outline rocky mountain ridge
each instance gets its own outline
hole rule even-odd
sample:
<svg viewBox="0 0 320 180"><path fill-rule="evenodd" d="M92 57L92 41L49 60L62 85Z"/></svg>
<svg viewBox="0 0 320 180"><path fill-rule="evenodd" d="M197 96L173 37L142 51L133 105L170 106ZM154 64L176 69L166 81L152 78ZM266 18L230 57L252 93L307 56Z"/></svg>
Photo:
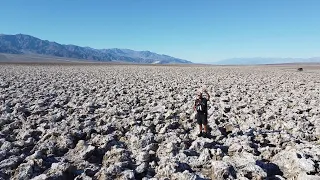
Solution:
<svg viewBox="0 0 320 180"><path fill-rule="evenodd" d="M159 64L178 63L192 63L189 61L173 57L166 55L159 54L148 51L136 51L128 49L120 49L116 48L108 49L96 49L88 47L82 47L74 45L65 45L50 41L46 40L42 40L38 38L28 35L21 34L13 35L8 35L0 34L0 53L17 54L35 54L69 58L90 60L93 61L121 61L133 63L155 63Z"/></svg>

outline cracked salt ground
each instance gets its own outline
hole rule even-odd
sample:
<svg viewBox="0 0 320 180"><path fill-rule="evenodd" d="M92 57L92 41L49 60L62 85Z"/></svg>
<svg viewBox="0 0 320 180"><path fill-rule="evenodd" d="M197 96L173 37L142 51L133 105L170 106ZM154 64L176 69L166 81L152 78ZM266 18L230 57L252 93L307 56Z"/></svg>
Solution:
<svg viewBox="0 0 320 180"><path fill-rule="evenodd" d="M36 65L0 65L0 179L140 179L282 179L319 180L320 139L320 85L318 81L320 69L308 74L308 67L302 72L291 71L275 66L238 67L170 66L104 65ZM205 86L211 96L209 104L208 117L210 133L208 138L197 137L198 129L194 118L193 105L195 97L195 90Z"/></svg>

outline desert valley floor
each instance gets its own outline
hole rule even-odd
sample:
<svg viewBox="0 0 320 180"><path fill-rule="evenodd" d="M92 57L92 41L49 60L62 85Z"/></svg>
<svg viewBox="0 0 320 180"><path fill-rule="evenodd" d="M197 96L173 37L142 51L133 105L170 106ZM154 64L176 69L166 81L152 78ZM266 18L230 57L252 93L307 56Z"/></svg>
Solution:
<svg viewBox="0 0 320 180"><path fill-rule="evenodd" d="M296 71L302 65L244 66L165 65L70 64L9 64L1 63L0 68L0 179L124 179L272 179L288 179L313 180L320 179L320 65L303 65L303 71ZM198 88L206 88L211 96L209 103L208 115L210 134L209 138L197 137L198 132L193 106Z"/></svg>

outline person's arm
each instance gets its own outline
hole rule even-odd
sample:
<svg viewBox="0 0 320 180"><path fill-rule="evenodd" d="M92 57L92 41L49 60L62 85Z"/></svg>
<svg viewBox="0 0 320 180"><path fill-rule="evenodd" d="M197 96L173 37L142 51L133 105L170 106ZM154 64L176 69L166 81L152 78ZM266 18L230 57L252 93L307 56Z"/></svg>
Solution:
<svg viewBox="0 0 320 180"><path fill-rule="evenodd" d="M210 96L207 91L206 89L205 91L204 91L207 97L208 102L210 100Z"/></svg>

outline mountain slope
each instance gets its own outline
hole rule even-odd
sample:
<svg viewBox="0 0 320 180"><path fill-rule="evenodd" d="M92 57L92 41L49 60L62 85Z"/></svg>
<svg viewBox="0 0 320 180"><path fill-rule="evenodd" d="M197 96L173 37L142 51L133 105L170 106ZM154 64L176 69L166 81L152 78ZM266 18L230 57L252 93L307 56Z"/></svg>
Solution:
<svg viewBox="0 0 320 180"><path fill-rule="evenodd" d="M29 35L20 34L14 35L6 35L0 34L0 53L17 54L39 54L53 56L69 58L83 59L99 61L122 61L138 63L192 63L189 61L164 55L157 54L149 51L135 51L127 49L95 49L88 47L82 47L74 45L63 45L58 43L40 39Z"/></svg>

